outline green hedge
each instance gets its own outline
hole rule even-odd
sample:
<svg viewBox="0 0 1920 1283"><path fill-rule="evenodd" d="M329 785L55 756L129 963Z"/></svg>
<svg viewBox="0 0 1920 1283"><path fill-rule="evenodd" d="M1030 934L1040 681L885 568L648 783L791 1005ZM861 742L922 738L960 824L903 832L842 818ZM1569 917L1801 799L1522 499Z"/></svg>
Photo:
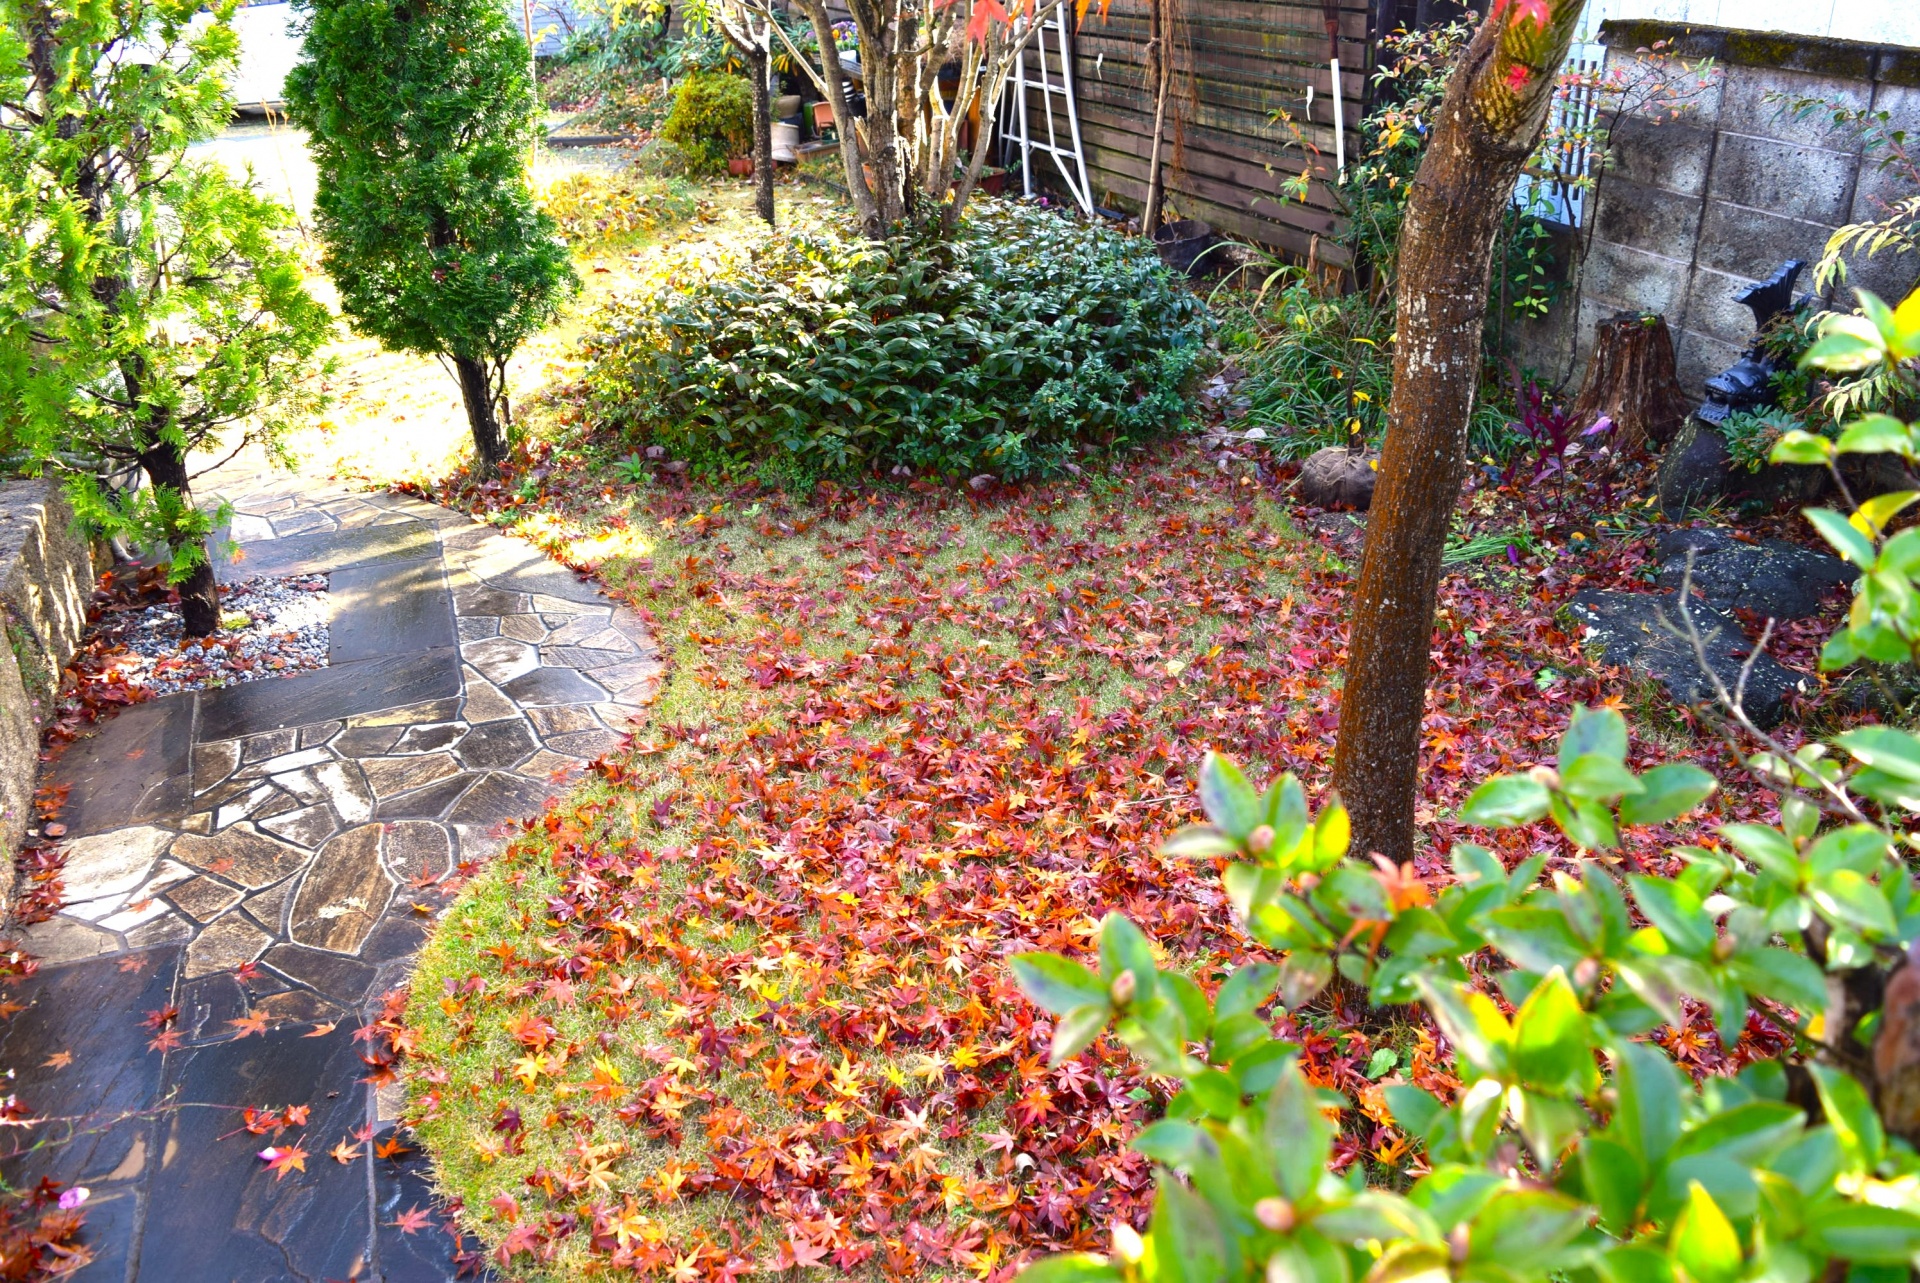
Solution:
<svg viewBox="0 0 1920 1283"><path fill-rule="evenodd" d="M661 136L676 147L685 158L691 173L715 174L725 171L729 158L750 153L752 148L752 87L744 77L717 72L696 72L681 82L668 115L661 128Z"/></svg>
<svg viewBox="0 0 1920 1283"><path fill-rule="evenodd" d="M849 231L784 232L722 260L688 254L670 258L647 288L606 318L606 332L590 340L588 382L597 421L710 467L730 470L761 465L801 478L899 467L1018 478L1053 473L1086 449L1122 447L1177 428L1186 412L1185 387L1203 356L1210 322L1203 304L1163 267L1151 246L1029 204L982 200L951 239L920 234L874 244Z"/></svg>

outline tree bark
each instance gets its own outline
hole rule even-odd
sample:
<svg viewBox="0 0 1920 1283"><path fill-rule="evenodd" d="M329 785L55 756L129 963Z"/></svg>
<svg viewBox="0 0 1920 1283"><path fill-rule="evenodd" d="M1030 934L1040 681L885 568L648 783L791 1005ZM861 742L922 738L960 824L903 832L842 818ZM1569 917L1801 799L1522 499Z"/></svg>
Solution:
<svg viewBox="0 0 1920 1283"><path fill-rule="evenodd" d="M1149 21L1148 58L1149 77L1153 82L1155 108L1148 171L1148 188L1142 215L1142 233L1151 240L1159 224L1164 194L1162 154L1164 145L1165 118L1171 79L1171 25L1170 0L1147 0Z"/></svg>
<svg viewBox="0 0 1920 1283"><path fill-rule="evenodd" d="M218 589L209 554L203 545L200 559L186 579L177 585L185 636L206 637L217 630L219 621ZM189 475L183 457L177 447L163 440L140 454L140 463L154 487L175 491L186 508L192 507ZM169 544L176 544L171 531L167 533Z"/></svg>
<svg viewBox="0 0 1920 1283"><path fill-rule="evenodd" d="M754 131L753 156L755 168L756 212L771 227L775 226L774 163L771 135L772 122L769 78L771 67L770 51L761 41L753 40L748 53L748 70L753 82L753 119Z"/></svg>
<svg viewBox="0 0 1920 1283"><path fill-rule="evenodd" d="M497 413L494 391L484 363L476 358L456 356L451 358L457 374L482 477L493 478L509 457L508 443Z"/></svg>
<svg viewBox="0 0 1920 1283"><path fill-rule="evenodd" d="M1600 322L1584 382L1571 410L1575 426L1583 432L1604 415L1615 425L1606 441L1619 454L1645 449L1649 442L1663 446L1674 439L1691 411L1691 403L1678 384L1673 343L1664 317L1627 311Z"/></svg>
<svg viewBox="0 0 1920 1283"><path fill-rule="evenodd" d="M1453 75L1410 198L1400 243L1394 383L1360 578L1356 590L1335 760L1336 782L1352 816L1352 852L1379 853L1399 863L1412 859L1420 743L1440 560L1467 463L1467 427L1477 388L1494 237L1522 166L1542 131L1558 69L1585 0L1550 0L1551 19L1541 27L1531 6L1506 5L1481 26Z"/></svg>

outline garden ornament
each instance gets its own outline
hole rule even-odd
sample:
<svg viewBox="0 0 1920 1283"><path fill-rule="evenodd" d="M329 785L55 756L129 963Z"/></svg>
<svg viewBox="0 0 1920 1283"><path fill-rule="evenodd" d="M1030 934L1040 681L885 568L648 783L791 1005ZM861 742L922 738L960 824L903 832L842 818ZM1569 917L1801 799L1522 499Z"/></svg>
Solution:
<svg viewBox="0 0 1920 1283"><path fill-rule="evenodd" d="M1763 350L1760 337L1770 322L1793 306L1793 289L1796 278L1806 265L1803 260L1789 260L1767 280L1747 287L1734 295L1735 300L1746 305L1754 313L1756 337L1736 364L1706 381L1707 400L1695 414L1704 422L1717 427L1734 411L1758 408L1772 403L1771 382L1777 368L1773 359Z"/></svg>

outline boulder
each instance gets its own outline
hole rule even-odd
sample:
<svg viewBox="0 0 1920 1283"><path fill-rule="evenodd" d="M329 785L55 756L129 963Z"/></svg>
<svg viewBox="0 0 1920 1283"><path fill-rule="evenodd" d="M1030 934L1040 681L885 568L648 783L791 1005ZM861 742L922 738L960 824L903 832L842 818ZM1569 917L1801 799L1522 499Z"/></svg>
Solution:
<svg viewBox="0 0 1920 1283"><path fill-rule="evenodd" d="M1718 431L1695 416L1687 420L1661 458L1658 476L1658 494L1662 511L1676 513L1713 502L1726 494L1733 480L1727 447Z"/></svg>
<svg viewBox="0 0 1920 1283"><path fill-rule="evenodd" d="M1741 541L1723 529L1685 528L1662 532L1655 547L1659 563L1658 586L1677 590L1685 578L1689 550L1693 556L1692 584L1713 608L1725 612L1747 609L1757 616L1789 621L1816 615L1830 592L1854 582L1859 572L1835 556L1774 538L1755 543Z"/></svg>
<svg viewBox="0 0 1920 1283"><path fill-rule="evenodd" d="M1604 662L1645 671L1658 680L1675 702L1690 706L1713 703L1716 694L1706 672L1710 671L1732 692L1752 644L1732 618L1694 598L1690 616L1701 635L1706 663L1704 670L1677 611L1680 593L1643 594L1589 590L1578 593L1568 609L1590 645L1599 647ZM1808 679L1764 654L1756 660L1747 681L1744 703L1748 715L1763 729L1776 725L1785 717L1788 694L1808 689Z"/></svg>

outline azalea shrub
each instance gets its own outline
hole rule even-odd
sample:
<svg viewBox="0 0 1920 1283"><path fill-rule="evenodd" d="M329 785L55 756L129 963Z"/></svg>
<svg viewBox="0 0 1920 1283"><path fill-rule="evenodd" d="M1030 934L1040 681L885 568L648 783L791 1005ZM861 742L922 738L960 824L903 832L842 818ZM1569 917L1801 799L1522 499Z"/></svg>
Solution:
<svg viewBox="0 0 1920 1283"><path fill-rule="evenodd" d="M1187 412L1186 386L1204 354L1210 323L1204 304L1169 274L1151 246L1032 204L982 200L951 238L910 230L878 244L842 227L789 230L732 251L671 254L641 293L614 308L588 343L591 413L602 429L657 444L715 474L758 469L801 480L897 469L1020 478L1057 473L1084 452L1129 446L1179 427Z"/></svg>
<svg viewBox="0 0 1920 1283"><path fill-rule="evenodd" d="M1053 1016L1052 1061L1065 1063L1109 1030L1151 1072L1182 1084L1165 1111L1131 1143L1157 1166L1157 1197L1146 1233L1117 1220L1109 1253L1049 1257L1022 1275L1029 1280L1573 1280L1732 1283L1736 1280L1906 1279L1920 1258L1920 972L1920 890L1909 862L1920 797L1920 735L1868 725L1796 749L1763 737L1743 718L1736 690L1721 692L1731 716L1759 745L1745 766L1778 792L1777 822L1722 824L1712 840L1675 849L1665 870L1618 857L1623 831L1676 820L1714 792L1716 778L1691 762L1629 770L1626 722L1612 709L1576 709L1553 762L1485 781L1463 805L1462 820L1495 829L1550 824L1586 856L1548 871L1544 854L1509 865L1482 845L1454 845L1447 885L1349 850L1347 816L1335 798L1315 813L1291 774L1258 789L1225 757L1208 756L1198 786L1209 822L1173 834L1162 854L1221 861L1225 894L1250 940L1281 961L1247 960L1212 991L1161 964L1146 936L1119 913L1104 920L1092 959L1028 952L1011 964L1025 994ZM1302 1074L1298 1046L1271 1034L1270 1006L1297 1008L1336 984L1363 995L1377 1017L1416 1003L1452 1049L1457 1087L1390 1082L1382 1093L1395 1121L1424 1148L1425 1172L1410 1183L1370 1184L1364 1163L1331 1173L1329 1111L1349 1104ZM1822 653L1822 666L1913 660L1920 643L1920 531L1887 529L1920 490L1876 497L1851 514L1811 510L1818 531L1863 572L1850 619ZM1865 297L1860 315L1831 322L1809 360L1850 371L1920 356L1920 293L1896 311ZM1837 439L1791 432L1773 448L1776 462L1829 463L1850 452L1920 459L1920 428L1880 415L1849 425ZM1724 1074L1688 1074L1649 1035L1682 1027L1701 1011L1736 1055Z"/></svg>

